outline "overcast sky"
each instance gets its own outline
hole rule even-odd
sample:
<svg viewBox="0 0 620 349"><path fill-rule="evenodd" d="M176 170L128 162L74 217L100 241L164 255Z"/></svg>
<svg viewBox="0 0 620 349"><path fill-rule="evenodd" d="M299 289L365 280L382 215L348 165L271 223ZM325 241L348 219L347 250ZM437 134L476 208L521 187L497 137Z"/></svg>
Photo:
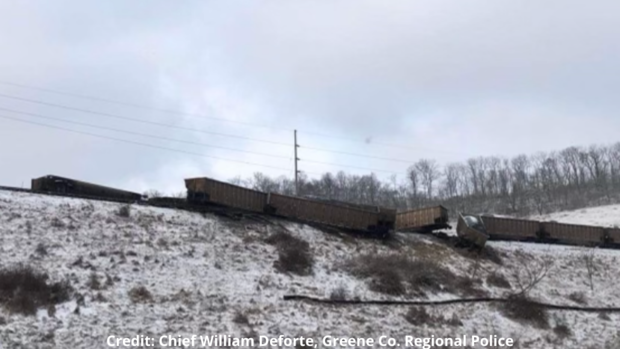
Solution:
<svg viewBox="0 0 620 349"><path fill-rule="evenodd" d="M417 1L222 1L25 0L0 2L0 184L29 186L29 179L51 173L137 191L153 189L169 192L183 190L184 177L209 176L224 180L258 171L271 175L293 175L293 128L299 131L301 170L315 174L341 170L364 175L376 168L383 179L393 173L402 178L409 163L366 158L309 149L314 148L404 160L433 158L442 163L486 155L508 156L561 149L571 145L609 144L620 140L620 98L616 97L620 86L619 2L615 1L447 1L439 0ZM148 109L19 87L14 84L137 104ZM361 169L317 164L312 161L365 168ZM235 152L206 145L242 150Z"/></svg>

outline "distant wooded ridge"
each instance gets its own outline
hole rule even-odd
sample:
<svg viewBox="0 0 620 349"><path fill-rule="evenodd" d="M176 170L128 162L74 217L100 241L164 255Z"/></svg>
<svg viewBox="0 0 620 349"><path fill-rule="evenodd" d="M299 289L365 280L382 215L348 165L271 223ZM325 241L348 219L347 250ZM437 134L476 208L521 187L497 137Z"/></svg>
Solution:
<svg viewBox="0 0 620 349"><path fill-rule="evenodd" d="M472 158L466 161L451 163L441 166L433 159L422 159L409 166L406 179L397 180L395 175L390 181L380 181L374 174L364 175L351 175L341 171L335 174L326 173L319 179L310 179L302 173L300 177L300 194L370 205L378 205L402 209L441 204L453 211L476 213L491 213L521 216L546 213L620 202L620 142L607 146L571 147L558 151L505 158L495 156ZM294 179L282 176L273 179L257 171L251 178L243 179L239 177L230 180L231 183L267 192L274 192L290 195L295 193Z"/></svg>

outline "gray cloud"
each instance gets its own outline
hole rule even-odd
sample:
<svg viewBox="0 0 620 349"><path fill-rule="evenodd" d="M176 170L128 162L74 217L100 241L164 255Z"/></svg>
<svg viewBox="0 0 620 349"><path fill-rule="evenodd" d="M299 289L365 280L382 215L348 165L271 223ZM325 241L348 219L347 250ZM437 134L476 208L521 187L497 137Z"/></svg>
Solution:
<svg viewBox="0 0 620 349"><path fill-rule="evenodd" d="M0 3L0 26L3 51L0 62L5 69L4 80L244 122L268 125L271 129L119 106L0 85L0 92L204 130L288 143L293 133L279 129L300 129L302 169L315 173L343 169L306 162L310 159L403 173L407 164L318 152L307 147L327 148L386 157L416 160L424 156L450 162L480 155L509 155L561 148L570 145L617 141L619 100L614 95L620 82L617 64L620 48L614 43L620 32L615 16L620 5L611 1L598 2L596 6L576 1L520 2L466 1L357 1L313 2L105 1L48 1ZM182 177L205 174L224 179L260 170L273 175L286 174L285 170L269 169L110 141L0 119L0 162L11 164L10 170L2 173L2 183L14 184L49 171L141 190L155 187L170 191L182 189ZM147 125L0 98L0 106L106 126L292 158L292 148ZM292 169L292 161L138 137L28 118L36 121L213 156ZM316 136L312 132L359 139L359 143ZM408 148L383 147L385 143L404 145Z"/></svg>

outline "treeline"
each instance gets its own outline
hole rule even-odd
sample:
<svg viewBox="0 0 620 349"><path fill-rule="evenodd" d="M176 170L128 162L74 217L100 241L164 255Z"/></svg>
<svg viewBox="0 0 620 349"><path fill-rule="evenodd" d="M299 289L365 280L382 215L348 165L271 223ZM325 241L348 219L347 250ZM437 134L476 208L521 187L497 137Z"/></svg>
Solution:
<svg viewBox="0 0 620 349"><path fill-rule="evenodd" d="M556 152L521 155L512 158L490 157L473 158L464 162L450 163L442 167L433 159L422 159L409 167L406 179L397 180L395 175L388 181L379 181L375 175L349 175L343 172L325 174L319 179L310 179L302 173L300 177L300 194L371 205L380 205L402 209L407 209L436 204L441 204L453 211L476 213L491 213L523 216L620 202L620 143L608 146L572 147ZM271 178L256 172L252 178L242 179L238 177L231 182L258 190L278 192L289 195L295 195L295 180L287 177Z"/></svg>

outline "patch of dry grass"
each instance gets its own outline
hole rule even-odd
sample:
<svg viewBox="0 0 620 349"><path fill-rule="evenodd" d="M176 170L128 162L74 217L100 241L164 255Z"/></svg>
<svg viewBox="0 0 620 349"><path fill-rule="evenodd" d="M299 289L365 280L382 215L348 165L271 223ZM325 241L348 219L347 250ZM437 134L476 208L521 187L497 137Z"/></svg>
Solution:
<svg viewBox="0 0 620 349"><path fill-rule="evenodd" d="M121 217L127 218L131 216L131 206L129 205L123 205L121 206L120 206L117 212L117 215Z"/></svg>
<svg viewBox="0 0 620 349"><path fill-rule="evenodd" d="M586 296L583 292L572 292L568 297L568 298L576 303L581 304L585 304L587 303Z"/></svg>
<svg viewBox="0 0 620 349"><path fill-rule="evenodd" d="M419 326L426 325L433 327L434 326L447 325L451 326L456 327L462 326L462 322L455 314L450 318L445 318L444 316L440 315L435 316L428 312L426 308L421 306L412 306L404 316L405 320L411 324L415 326Z"/></svg>
<svg viewBox="0 0 620 349"><path fill-rule="evenodd" d="M314 259L312 255L309 243L284 231L278 231L267 238L266 242L276 246L278 250L278 259L274 265L277 270L284 273L292 273L301 276L311 275L313 271Z"/></svg>
<svg viewBox="0 0 620 349"><path fill-rule="evenodd" d="M152 301L153 297L150 291L144 286L139 286L132 288L129 292L129 296L133 303L147 303Z"/></svg>
<svg viewBox="0 0 620 349"><path fill-rule="evenodd" d="M0 271L0 301L9 312L19 313L27 315L34 315L38 308L57 304L69 300L73 294L73 289L68 282L59 282L48 284L47 282L49 278L47 274L39 272L28 266L17 266L19 267L7 268Z"/></svg>
<svg viewBox="0 0 620 349"><path fill-rule="evenodd" d="M423 297L427 292L447 292L465 295L478 294L483 291L477 289L473 281L457 275L433 260L426 260L412 259L402 254L396 253L389 254L367 254L352 258L345 265L346 271L359 278L368 279L370 289L376 292L391 295L401 295L410 294Z"/></svg>
<svg viewBox="0 0 620 349"><path fill-rule="evenodd" d="M90 289L95 290L102 290L103 288L101 283L99 280L98 276L95 272L91 272L87 285Z"/></svg>
<svg viewBox="0 0 620 349"><path fill-rule="evenodd" d="M404 316L405 320L411 324L415 326L420 326L434 322L434 320L424 307L411 307L408 312Z"/></svg>
<svg viewBox="0 0 620 349"><path fill-rule="evenodd" d="M330 300L337 301L343 301L348 299L348 293L346 289L342 286L341 286L337 288L336 288L331 292L330 296Z"/></svg>
<svg viewBox="0 0 620 349"><path fill-rule="evenodd" d="M505 316L518 322L530 324L535 327L541 329L549 329L549 318L546 309L536 304L523 295L511 297L508 302L503 303L500 307L501 311Z"/></svg>
<svg viewBox="0 0 620 349"><path fill-rule="evenodd" d="M571 336L572 335L572 331L568 326L567 324L561 323L562 324L557 324L553 329L554 333L560 338L563 339Z"/></svg>
<svg viewBox="0 0 620 349"><path fill-rule="evenodd" d="M496 272L489 275L486 280L487 284L493 286L500 288L511 289L511 285L509 281L501 274Z"/></svg>
<svg viewBox="0 0 620 349"><path fill-rule="evenodd" d="M249 325L250 323L249 319L246 313L239 311L237 311L233 319L233 322L240 325Z"/></svg>

